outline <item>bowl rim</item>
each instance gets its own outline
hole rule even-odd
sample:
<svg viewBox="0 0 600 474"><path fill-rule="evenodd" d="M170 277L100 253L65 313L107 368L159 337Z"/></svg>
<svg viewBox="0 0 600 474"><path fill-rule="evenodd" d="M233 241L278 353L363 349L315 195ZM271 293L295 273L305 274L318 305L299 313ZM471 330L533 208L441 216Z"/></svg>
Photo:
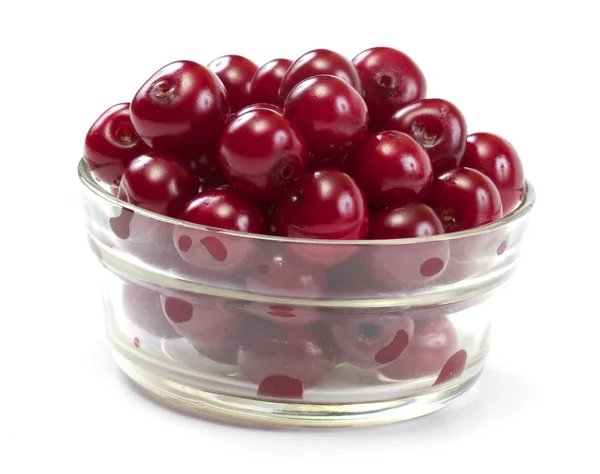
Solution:
<svg viewBox="0 0 600 474"><path fill-rule="evenodd" d="M419 244L455 240L488 233L523 219L531 212L536 200L536 192L530 181L526 179L523 197L520 204L514 211L498 220L475 228L452 233L421 237L394 239L352 240L336 240L283 237L249 233L224 229L196 224L162 215L131 204L119 199L104 189L92 175L88 165L82 157L78 164L78 175L85 188L112 205L126 209L149 218L176 226L200 231L217 233L230 236L268 242L285 243L295 243L317 245L366 246Z"/></svg>

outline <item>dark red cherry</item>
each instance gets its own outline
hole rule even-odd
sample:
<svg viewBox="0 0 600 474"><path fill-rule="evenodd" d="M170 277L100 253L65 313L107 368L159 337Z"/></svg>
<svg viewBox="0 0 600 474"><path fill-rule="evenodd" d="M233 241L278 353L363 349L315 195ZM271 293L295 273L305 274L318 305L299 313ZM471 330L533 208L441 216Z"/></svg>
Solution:
<svg viewBox="0 0 600 474"><path fill-rule="evenodd" d="M153 149L172 153L189 158L193 158L203 153L214 149L228 120L230 108L225 87L219 78L206 67L191 61L177 61L165 66L158 71L141 87L132 101L130 110L132 122L138 134Z"/></svg>
<svg viewBox="0 0 600 474"><path fill-rule="evenodd" d="M446 362L455 351L457 344L457 335L452 323L444 317L435 316L429 317L424 314L419 314L415 319L414 333L406 349L398 359L380 370L382 374L393 379L408 380L438 374Z"/></svg>
<svg viewBox="0 0 600 474"><path fill-rule="evenodd" d="M488 133L476 133L468 136L464 155L462 161L462 165L480 171L491 179L497 187L502 200L503 214L506 215L516 209L520 203L523 195L525 179L522 163L517 152L510 142L496 135Z"/></svg>
<svg viewBox="0 0 600 474"><path fill-rule="evenodd" d="M368 212L365 198L357 183L343 171L332 169L326 169L307 173L288 188L277 207L275 223L278 235L297 238L337 240L358 240L366 238L368 230ZM348 259L357 251L357 247L352 245L329 245L316 242L314 243L290 243L289 247L306 262L323 267L329 267Z"/></svg>
<svg viewBox="0 0 600 474"><path fill-rule="evenodd" d="M348 156L345 162L345 168L350 175L354 177L365 194L370 207L375 210L391 204L414 199L419 200L425 197L429 191L433 178L433 172L430 160L423 148L413 139L409 135L395 131L384 131L371 136L353 153Z"/></svg>
<svg viewBox="0 0 600 474"><path fill-rule="evenodd" d="M374 132L381 131L384 123L394 112L414 101L424 98L426 94L426 80L422 72L412 59L402 52L388 47L374 47L366 50L356 56L352 61L358 71L363 87L365 100L369 110L369 129Z"/></svg>
<svg viewBox="0 0 600 474"><path fill-rule="evenodd" d="M201 189L207 189L226 184L225 178L221 172L218 162L218 152L215 148L215 150L208 151L190 159L189 162L198 179Z"/></svg>
<svg viewBox="0 0 600 474"><path fill-rule="evenodd" d="M180 211L188 200L196 194L198 186L197 179L188 163L173 155L155 151L151 151L135 158L127 166L122 177L118 194L119 199L153 212L174 218Z"/></svg>
<svg viewBox="0 0 600 474"><path fill-rule="evenodd" d="M398 291L414 289L431 282L441 275L448 263L450 256L450 248L447 241L408 243L397 242L368 247L362 254L370 274L384 288ZM379 240L388 239L401 239L432 236L444 233L444 227L433 209L422 203L413 202L405 204L394 205L376 213L370 217L369 239Z"/></svg>
<svg viewBox="0 0 600 474"><path fill-rule="evenodd" d="M262 109L244 113L235 118L224 131L220 142L218 159L221 170L228 181L233 187L254 199L267 202L279 199L287 187L306 171L308 164L308 151L304 140L296 126L280 114L271 110Z"/></svg>
<svg viewBox="0 0 600 474"><path fill-rule="evenodd" d="M351 61L345 57L335 52L324 49L318 49L306 53L292 63L282 80L279 91L279 98L281 104L285 103L287 97L291 90L299 83L308 78L319 75L331 75L342 79L362 95L362 87L358 73Z"/></svg>
<svg viewBox="0 0 600 474"><path fill-rule="evenodd" d="M309 154L309 164L308 171L316 171L324 169L332 169L334 168L343 169L343 162L336 158L326 158L317 156L313 154Z"/></svg>
<svg viewBox="0 0 600 474"><path fill-rule="evenodd" d="M363 141L367 135L368 115L367 107L361 95L345 81L337 77L328 75L320 75L305 80L298 84L288 95L284 107L284 115L297 126L304 137L311 153L324 158L335 158L340 161Z"/></svg>
<svg viewBox="0 0 600 474"><path fill-rule="evenodd" d="M394 362L404 351L408 345L413 332L413 319L404 316L394 315L381 316L373 315L367 315L361 318L344 319L340 318L331 324L332 331L338 346L342 353L342 358L349 363L362 368L378 368Z"/></svg>
<svg viewBox="0 0 600 474"><path fill-rule="evenodd" d="M262 102L266 103L283 105L279 97L279 89L282 81L292 62L290 59L273 59L266 63L257 70L252 80L250 88L250 98L252 103L258 103Z"/></svg>
<svg viewBox="0 0 600 474"><path fill-rule="evenodd" d="M266 109L276 112L283 115L283 109L277 105L272 104L268 103L254 103L247 106L242 109L236 113L232 119L237 117L247 112Z"/></svg>
<svg viewBox="0 0 600 474"><path fill-rule="evenodd" d="M252 255L256 247L256 241L243 236L236 236L223 234L209 230L195 229L183 226L179 226L174 229L173 237L176 248L183 259L190 264L202 269L226 273L234 272L242 268ZM214 189L202 192L188 202L178 216L181 220L205 226L228 230L257 234L264 234L266 230L264 217L259 206L234 190L230 189Z"/></svg>
<svg viewBox="0 0 600 474"><path fill-rule="evenodd" d="M470 168L460 167L446 172L436 177L430 193L427 198L427 202L436 212L440 218L447 233L471 229L494 221L502 217L502 203L500 195L494 183L489 178L479 171Z"/></svg>
<svg viewBox="0 0 600 474"><path fill-rule="evenodd" d="M123 310L127 319L135 325L145 331L159 338L176 338L180 336L173 328L165 316L161 308L160 293L142 286L129 282L123 282L122 297Z"/></svg>
<svg viewBox="0 0 600 474"><path fill-rule="evenodd" d="M427 152L435 169L439 171L453 168L459 165L465 149L467 134L467 126L464 116L456 106L446 100L431 98L433 99L423 99L412 103L394 113L384 124L384 130L397 130L411 135Z"/></svg>
<svg viewBox="0 0 600 474"><path fill-rule="evenodd" d="M267 323L255 325L249 333L239 352L238 364L242 374L260 386L259 391L264 395L279 397L284 393L292 392L295 398L302 398L303 389L316 386L323 382L333 367L333 349L330 341L325 340L324 333L315 328L307 328L285 329ZM294 390L289 390L290 386L294 386Z"/></svg>
<svg viewBox="0 0 600 474"><path fill-rule="evenodd" d="M250 104L251 82L259 67L250 60L242 56L236 55L226 55L215 59L206 66L217 75L222 82L226 89L231 108L231 112L235 112Z"/></svg>
<svg viewBox="0 0 600 474"><path fill-rule="evenodd" d="M94 123L89 130L85 138L83 158L88 165L93 176L99 181L114 187L118 187L122 175L126 166L131 160L139 155L149 151L147 145L139 138L132 125L129 112L129 103L122 103L113 106L106 110Z"/></svg>

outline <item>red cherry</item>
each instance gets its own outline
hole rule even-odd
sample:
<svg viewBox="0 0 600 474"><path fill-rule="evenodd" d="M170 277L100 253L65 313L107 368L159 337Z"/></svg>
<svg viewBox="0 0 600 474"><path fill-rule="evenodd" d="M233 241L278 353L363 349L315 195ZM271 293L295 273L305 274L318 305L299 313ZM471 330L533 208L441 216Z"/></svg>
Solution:
<svg viewBox="0 0 600 474"><path fill-rule="evenodd" d="M341 162L345 156L363 141L367 134L368 114L367 107L361 95L346 82L338 77L323 75L319 75L305 80L298 84L288 95L284 107L284 115L297 125L300 131L306 140L310 152L324 158L336 158Z"/></svg>
<svg viewBox="0 0 600 474"><path fill-rule="evenodd" d="M363 258L371 276L386 288L397 291L409 290L420 287L431 282L441 275L448 263L450 256L450 248L448 242L444 241L404 244L395 243L388 245L383 244L366 248L363 254ZM445 233L442 223L433 210L427 205L415 202L391 206L371 216L369 231L369 239L399 239L419 237L426 237Z"/></svg>
<svg viewBox="0 0 600 474"><path fill-rule="evenodd" d="M431 191L427 199L428 204L435 210L442 222L446 232L454 232L477 227L494 221L502 217L502 203L498 190L492 181L479 171L469 168L461 167L446 172L435 178Z"/></svg>
<svg viewBox="0 0 600 474"><path fill-rule="evenodd" d="M289 184L293 182L306 171L308 164L308 152L303 138L297 128L279 113L266 109L247 112L235 118L227 127L222 136L219 148L219 165L228 182L236 189L255 199L263 201L273 201L279 199Z"/></svg>
<svg viewBox="0 0 600 474"><path fill-rule="evenodd" d="M285 250L283 245L270 243L252 260L252 264L243 272L246 276L246 287L254 294L268 295L282 297L319 299L325 295L325 276L323 270L308 265L302 262ZM261 317L272 321L279 325L295 327L304 326L314 322L320 318L320 312L315 308L310 306L255 302L251 302L247 307L248 311Z"/></svg>
<svg viewBox="0 0 600 474"><path fill-rule="evenodd" d="M467 357L467 353L463 348L451 356L444 365L441 370L436 380L433 385L439 385L447 382L451 380L456 378L461 375L466 365Z"/></svg>
<svg viewBox="0 0 600 474"><path fill-rule="evenodd" d="M275 225L279 235L294 238L340 240L357 240L366 238L368 230L368 213L365 199L359 187L351 177L339 170L329 169L309 172L291 185L279 203L276 213ZM329 245L317 243L293 243L288 247L307 262L316 266L329 267L348 259L357 251L357 247L352 245Z"/></svg>
<svg viewBox="0 0 600 474"><path fill-rule="evenodd" d="M279 90L282 80L293 61L286 59L275 59L266 63L257 70L252 80L250 88L251 89L250 96L251 102L256 103L263 102L273 104L284 104L279 98Z"/></svg>
<svg viewBox="0 0 600 474"><path fill-rule="evenodd" d="M348 156L345 163L345 167L349 174L355 178L363 191L371 208L375 210L399 202L414 199L419 200L425 197L430 190L433 179L433 172L430 160L423 148L413 139L406 134L395 131L384 131L370 137L353 153Z"/></svg>
<svg viewBox="0 0 600 474"><path fill-rule="evenodd" d="M292 63L282 80L279 91L279 98L281 104L285 103L287 97L291 90L299 83L308 78L319 75L331 75L342 79L362 95L362 87L358 73L352 62L345 57L335 52L324 49L318 49L306 53Z"/></svg>
<svg viewBox="0 0 600 474"><path fill-rule="evenodd" d="M218 153L216 149L214 150L207 151L190 159L189 162L198 179L199 184L202 189L212 188L226 183L224 176L222 174L218 164Z"/></svg>
<svg viewBox="0 0 600 474"><path fill-rule="evenodd" d="M277 326L266 323L257 325L250 331L239 353L238 364L242 373L251 380L258 384L266 383L262 390L264 394L267 384L275 382L269 377L282 376L301 382L303 389L319 385L327 376L333 367L333 350L330 342L324 340L324 333L315 328L284 329ZM299 399L298 388L292 391ZM283 379L278 382L292 383L292 381ZM289 392L282 387L282 392Z"/></svg>
<svg viewBox="0 0 600 474"><path fill-rule="evenodd" d="M150 77L137 93L131 104L131 119L136 131L145 142L154 149L192 158L214 149L227 122L230 110L225 87L220 80L213 72L201 65L191 61L177 61L165 66Z"/></svg>
<svg viewBox="0 0 600 474"><path fill-rule="evenodd" d="M122 289L122 299L123 309L126 316L133 324L147 332L157 337L164 338L176 338L180 336L173 328L167 319L166 319L161 307L160 296L158 292L133 283L124 281Z"/></svg>
<svg viewBox="0 0 600 474"><path fill-rule="evenodd" d="M122 177L118 194L119 199L153 212L171 217L175 217L180 211L185 203L196 193L198 186L197 179L188 163L175 156L156 151L152 151L136 157L127 166Z"/></svg>
<svg viewBox="0 0 600 474"><path fill-rule="evenodd" d="M462 165L480 171L491 179L497 187L502 200L503 214L507 215L519 206L523 195L525 179L522 163L513 145L501 137L488 133L476 133L468 136L465 152L462 161Z"/></svg>
<svg viewBox="0 0 600 474"><path fill-rule="evenodd" d="M272 104L268 103L255 103L245 107L236 113L232 119L238 117L244 113L253 111L257 110L261 110L265 109L273 111L283 115L283 109L277 105Z"/></svg>
<svg viewBox="0 0 600 474"><path fill-rule="evenodd" d="M256 241L242 236L225 235L214 231L188 228L183 226L179 226L174 228L173 237L176 248L183 259L190 264L202 269L226 273L231 273L241 269L252 255L256 247ZM185 205L178 218L188 222L221 229L258 234L264 234L266 230L262 211L258 205L250 201L246 197L231 189L206 190L196 196Z"/></svg>
<svg viewBox="0 0 600 474"><path fill-rule="evenodd" d="M349 363L362 368L378 368L391 363L397 359L407 347L413 332L413 319L404 316L392 315L382 316L368 315L361 318L341 319L332 323L331 328L338 346L342 353L342 358Z"/></svg>
<svg viewBox="0 0 600 474"><path fill-rule="evenodd" d="M456 106L445 100L431 98L433 99L424 99L414 102L399 110L390 117L384 125L385 130L397 130L411 135L427 152L435 169L440 171L453 168L459 165L465 149L467 133L467 126L464 116Z"/></svg>
<svg viewBox="0 0 600 474"><path fill-rule="evenodd" d="M440 372L446 362L456 349L457 341L457 334L452 324L444 317L434 316L430 318L421 313L415 320L414 333L406 349L398 359L390 364L380 369L381 374L393 379L408 380L433 375Z"/></svg>
<svg viewBox="0 0 600 474"><path fill-rule="evenodd" d="M129 113L129 103L123 103L112 106L107 110L96 120L87 133L85 140L83 158L88 165L93 176L99 181L114 187L119 185L120 180L126 166L132 159L148 151L147 147L134 130Z"/></svg>
<svg viewBox="0 0 600 474"><path fill-rule="evenodd" d="M250 100L251 82L258 69L257 65L245 57L236 55L226 55L215 59L206 66L217 75L222 82L226 89L231 108L231 112L235 112L250 104Z"/></svg>
<svg viewBox="0 0 600 474"><path fill-rule="evenodd" d="M341 163L339 159L333 158L329 158L319 157L313 154L309 154L309 164L308 171L316 171L326 169L331 169L336 168L343 169L343 160Z"/></svg>
<svg viewBox="0 0 600 474"><path fill-rule="evenodd" d="M369 111L369 129L374 132L380 131L385 121L397 110L416 100L424 98L426 94L426 81L422 72L412 59L402 52L392 48L384 47L374 47L366 50L356 56L352 61L358 71L362 84L365 98Z"/></svg>

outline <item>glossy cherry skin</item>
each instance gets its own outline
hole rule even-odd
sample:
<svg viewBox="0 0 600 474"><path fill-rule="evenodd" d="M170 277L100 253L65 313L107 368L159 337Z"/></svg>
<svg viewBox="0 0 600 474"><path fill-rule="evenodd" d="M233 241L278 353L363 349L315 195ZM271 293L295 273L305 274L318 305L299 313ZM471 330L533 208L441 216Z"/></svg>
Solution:
<svg viewBox="0 0 600 474"><path fill-rule="evenodd" d="M436 211L444 226L446 233L460 231L477 227L494 221L502 217L502 201L498 190L493 182L481 172L470 168L460 167L446 172L436 177L430 193L427 198L427 203Z"/></svg>
<svg viewBox="0 0 600 474"><path fill-rule="evenodd" d="M345 162L345 168L348 173L355 178L365 195L371 209L376 210L392 204L413 199L419 200L425 197L430 190L433 179L433 171L429 157L422 147L408 135L397 131L384 131L370 136L356 151L348 156Z"/></svg>
<svg viewBox="0 0 600 474"><path fill-rule="evenodd" d="M296 256L285 249L283 244L270 243L264 243L262 249L243 272L246 277L246 286L251 293L281 297L317 299L323 297L325 293L325 275L323 270L309 265L299 260ZM321 316L317 308L310 306L296 306L285 304L250 302L247 307L248 311L282 326L297 327L308 325L318 320Z"/></svg>
<svg viewBox="0 0 600 474"><path fill-rule="evenodd" d="M188 228L183 226L179 226L174 228L173 237L176 248L183 259L188 263L201 269L224 273L232 273L244 267L256 248L256 241L240 236L225 235L214 231ZM231 189L210 189L199 194L187 203L178 216L180 220L215 228L257 234L264 234L266 230L265 220L260 207L255 203L249 200L243 195Z"/></svg>
<svg viewBox="0 0 600 474"><path fill-rule="evenodd" d="M373 278L379 282L381 288L397 291L411 290L432 282L441 275L448 263L450 256L450 248L448 242L444 241L381 245L368 247L363 254L365 265ZM426 237L444 234L443 224L433 209L424 204L415 202L390 206L370 216L369 239L375 240Z"/></svg>
<svg viewBox="0 0 600 474"><path fill-rule="evenodd" d="M446 362L456 350L457 342L457 335L452 323L444 317L436 316L429 317L420 313L415 319L414 333L405 351L396 361L380 369L381 373L390 378L394 379L407 380L438 374Z"/></svg>
<svg viewBox="0 0 600 474"><path fill-rule="evenodd" d="M239 352L238 364L242 374L263 387L258 389L262 395L267 395L265 388L270 385L279 385L278 389L272 386L270 396L281 396L281 392L287 392L285 385L291 384L298 380L301 384L295 392L293 398L302 398L303 389L319 385L327 376L333 367L334 352L330 341L326 340L324 333L315 328L306 328L286 329L267 323L256 325L249 333ZM277 381L280 383L273 383L273 377L287 377Z"/></svg>
<svg viewBox="0 0 600 474"><path fill-rule="evenodd" d="M147 145L139 138L132 125L129 113L129 103L122 103L113 106L106 110L92 125L85 138L83 158L88 165L93 176L99 181L114 187L118 187L122 175L127 164L134 158L148 151Z"/></svg>
<svg viewBox="0 0 600 474"><path fill-rule="evenodd" d="M331 324L332 333L342 353L342 358L347 362L358 367L369 369L382 367L395 361L407 347L413 332L413 319L404 316L394 315L383 316L367 315L361 318L346 319L340 318Z"/></svg>
<svg viewBox="0 0 600 474"><path fill-rule="evenodd" d="M276 211L275 224L278 235L288 237L311 239L344 240L358 240L366 238L368 230L368 211L365 197L355 181L344 172L334 169L326 169L307 173L289 187L279 203ZM290 243L288 247L309 264L325 267L330 267L348 259L357 251L357 247L350 245L329 245L316 243Z"/></svg>
<svg viewBox="0 0 600 474"><path fill-rule="evenodd" d="M174 218L180 211L188 200L196 194L198 186L197 179L188 163L178 157L157 151L152 151L137 157L130 162L123 173L118 194L119 199L153 212Z"/></svg>
<svg viewBox="0 0 600 474"><path fill-rule="evenodd" d="M130 106L131 119L137 133L153 149L172 153L184 157L193 158L203 153L214 149L228 120L230 108L225 87L219 78L206 67L191 61L178 61L166 65L149 78L136 94Z"/></svg>
<svg viewBox="0 0 600 474"><path fill-rule="evenodd" d="M357 55L352 61L356 68L360 77L366 102L369 110L369 129L373 132L381 131L384 123L394 112L412 102L425 97L427 88L425 76L413 60L404 53L395 49L387 47L374 47L366 50Z"/></svg>
<svg viewBox="0 0 600 474"><path fill-rule="evenodd" d="M268 103L254 103L247 106L242 109L236 113L232 119L237 117L245 113L257 110L261 110L265 109L273 111L283 115L283 108L277 105L272 104Z"/></svg>
<svg viewBox="0 0 600 474"><path fill-rule="evenodd" d="M305 80L298 84L288 95L284 105L284 115L297 126L304 137L311 153L324 158L333 158L341 160L364 140L367 134L368 116L367 106L360 94L345 81L335 76L320 75Z"/></svg>
<svg viewBox="0 0 600 474"><path fill-rule="evenodd" d="M229 183L236 189L256 200L269 202L279 199L289 184L305 173L308 166L309 157L305 141L296 126L280 114L271 110L262 109L244 113L235 118L226 128L221 138L218 159L221 170Z"/></svg>
<svg viewBox="0 0 600 474"><path fill-rule="evenodd" d="M176 338L180 336L173 328L165 316L161 307L160 293L145 287L129 282L124 281L122 291L122 302L124 312L128 320L138 327L151 334L157 337L164 338Z"/></svg>
<svg viewBox="0 0 600 474"><path fill-rule="evenodd" d="M409 134L425 149L431 160L433 167L439 171L453 168L459 165L465 149L467 134L466 120L461 112L454 104L442 99L430 98L432 99L423 99L412 103L394 113L384 124L384 130L397 130Z"/></svg>
<svg viewBox="0 0 600 474"><path fill-rule="evenodd" d="M206 151L190 159L189 162L198 179L199 184L203 190L226 184L226 180L221 171L218 162L218 149Z"/></svg>
<svg viewBox="0 0 600 474"><path fill-rule="evenodd" d="M319 75L330 75L335 76L343 80L358 92L362 97L362 87L359 75L355 67L349 59L333 51L324 49L318 49L306 53L292 63L282 80L279 91L279 98L281 104L285 103L288 95L295 86L304 80L311 77Z"/></svg>
<svg viewBox="0 0 600 474"><path fill-rule="evenodd" d="M289 59L278 58L270 61L261 66L256 72L251 82L250 91L250 98L252 103L267 103L281 105L283 104L279 97L279 90L282 80L292 63Z"/></svg>
<svg viewBox="0 0 600 474"><path fill-rule="evenodd" d="M492 180L500 193L504 215L508 214L518 207L523 197L525 178L523 167L519 155L511 143L499 136L489 133L476 133L468 136L465 150L462 161L462 165L480 171Z"/></svg>
<svg viewBox="0 0 600 474"><path fill-rule="evenodd" d="M235 112L250 104L251 83L254 76L258 69L258 66L250 60L242 56L236 55L226 55L215 59L206 66L217 75L226 88L229 101L231 108L231 112Z"/></svg>

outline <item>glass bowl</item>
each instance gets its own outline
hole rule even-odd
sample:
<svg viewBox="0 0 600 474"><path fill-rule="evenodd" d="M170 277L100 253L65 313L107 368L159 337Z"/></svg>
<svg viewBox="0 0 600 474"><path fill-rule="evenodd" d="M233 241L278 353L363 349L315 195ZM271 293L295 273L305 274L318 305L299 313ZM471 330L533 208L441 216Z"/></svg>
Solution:
<svg viewBox="0 0 600 474"><path fill-rule="evenodd" d="M490 308L500 289L515 271L529 214L536 198L532 186L527 183L521 206L505 218L477 229L433 237L382 241L319 241L252 235L204 227L154 214L119 200L93 180L83 159L79 167L89 244L101 265L101 282L108 339L117 363L124 372L145 389L180 408L223 421L274 426L346 426L371 425L415 418L442 408L472 386L483 371L490 344Z"/></svg>

